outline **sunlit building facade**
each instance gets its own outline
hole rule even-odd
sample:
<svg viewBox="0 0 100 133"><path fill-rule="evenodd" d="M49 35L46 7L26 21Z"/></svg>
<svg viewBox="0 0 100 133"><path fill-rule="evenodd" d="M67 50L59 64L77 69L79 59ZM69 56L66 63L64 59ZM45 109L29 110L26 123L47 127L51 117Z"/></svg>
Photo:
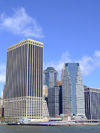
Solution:
<svg viewBox="0 0 100 133"><path fill-rule="evenodd" d="M5 106L4 112L4 116L7 117L15 117L13 118L27 117L33 119L42 119L43 117L43 102L43 77L43 43L30 39L26 39L8 48L7 49L7 56L6 75L6 84L4 94L4 108Z"/></svg>
<svg viewBox="0 0 100 133"><path fill-rule="evenodd" d="M84 97L84 89L82 81L82 78L80 70L79 63L65 63L63 68L62 71L62 82L63 80L62 89L62 113L67 115L74 116L78 116L82 117L81 116L85 117L85 112Z"/></svg>

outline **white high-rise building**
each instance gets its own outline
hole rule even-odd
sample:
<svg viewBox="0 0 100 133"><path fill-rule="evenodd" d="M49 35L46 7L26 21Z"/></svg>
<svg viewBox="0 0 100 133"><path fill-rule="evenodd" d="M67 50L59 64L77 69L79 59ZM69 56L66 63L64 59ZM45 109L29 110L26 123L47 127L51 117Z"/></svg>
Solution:
<svg viewBox="0 0 100 133"><path fill-rule="evenodd" d="M62 71L62 79L63 83L62 88L62 113L65 114L73 116L85 117L85 110L84 95L84 89L82 81L82 78L80 70L79 63L65 63Z"/></svg>

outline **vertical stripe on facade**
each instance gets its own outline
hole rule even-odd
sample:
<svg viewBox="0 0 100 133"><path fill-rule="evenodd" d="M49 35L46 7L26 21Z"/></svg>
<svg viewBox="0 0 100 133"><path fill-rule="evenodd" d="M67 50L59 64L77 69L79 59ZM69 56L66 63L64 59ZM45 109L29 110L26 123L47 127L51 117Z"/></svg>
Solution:
<svg viewBox="0 0 100 133"><path fill-rule="evenodd" d="M7 62L6 81L6 87L4 95L5 101L5 116L8 117L12 115L12 118L13 117L26 117L39 119L42 118L42 89L43 81L42 83L43 61L43 44L39 42L35 41L31 39L27 39L15 45L8 48L7 57ZM11 115L11 111L13 111L13 112ZM9 106L6 105L8 104Z"/></svg>

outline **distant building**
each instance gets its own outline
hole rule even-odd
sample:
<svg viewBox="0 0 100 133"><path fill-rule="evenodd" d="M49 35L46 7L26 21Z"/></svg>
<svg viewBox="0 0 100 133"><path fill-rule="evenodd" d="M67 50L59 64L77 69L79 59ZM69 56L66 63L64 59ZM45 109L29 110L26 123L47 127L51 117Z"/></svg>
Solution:
<svg viewBox="0 0 100 133"><path fill-rule="evenodd" d="M4 105L3 107L4 103L2 97L0 97L0 116L4 117Z"/></svg>
<svg viewBox="0 0 100 133"><path fill-rule="evenodd" d="M62 114L55 117L60 118L64 121L70 121L71 120L71 116Z"/></svg>
<svg viewBox="0 0 100 133"><path fill-rule="evenodd" d="M62 71L62 82L63 80L62 89L62 114L67 115L74 116L85 117L85 112L84 97L84 89L82 81L82 78L80 70L79 63L65 63Z"/></svg>
<svg viewBox="0 0 100 133"><path fill-rule="evenodd" d="M56 84L54 85L58 86L62 86L62 83L64 82L60 81L56 81Z"/></svg>
<svg viewBox="0 0 100 133"><path fill-rule="evenodd" d="M43 117L43 43L36 41L32 39L26 39L8 48L7 49L7 58L6 77L6 85L4 91L4 115L6 117L12 117L16 118L27 117L31 119L42 119Z"/></svg>
<svg viewBox="0 0 100 133"><path fill-rule="evenodd" d="M4 108L0 108L0 116L3 117L4 117Z"/></svg>
<svg viewBox="0 0 100 133"><path fill-rule="evenodd" d="M0 108L3 108L3 100L1 96L0 99Z"/></svg>
<svg viewBox="0 0 100 133"><path fill-rule="evenodd" d="M48 97L48 89L47 85L43 85L43 97Z"/></svg>
<svg viewBox="0 0 100 133"><path fill-rule="evenodd" d="M58 88L54 87L53 88L49 88L48 91L48 108L50 117L56 117L54 116L59 115L59 88L57 87Z"/></svg>
<svg viewBox="0 0 100 133"><path fill-rule="evenodd" d="M46 87L54 87L55 84L58 79L58 74L56 70L52 67L48 67L46 68L48 69L44 70L43 75L43 84L46 85L48 86Z"/></svg>
<svg viewBox="0 0 100 133"><path fill-rule="evenodd" d="M47 85L43 85L43 98L46 102L48 106L48 89Z"/></svg>
<svg viewBox="0 0 100 133"><path fill-rule="evenodd" d="M84 89L85 103L85 114L88 120L89 119L100 119L100 89L93 88L87 87L86 89L86 85Z"/></svg>
<svg viewBox="0 0 100 133"><path fill-rule="evenodd" d="M5 84L2 92L2 97L4 100L4 93L6 86Z"/></svg>
<svg viewBox="0 0 100 133"><path fill-rule="evenodd" d="M56 81L56 85L52 88L49 88L48 91L48 108L50 117L56 117L56 116L61 114L62 112L62 82L58 81Z"/></svg>
<svg viewBox="0 0 100 133"><path fill-rule="evenodd" d="M43 118L49 118L49 113L46 100L43 100Z"/></svg>

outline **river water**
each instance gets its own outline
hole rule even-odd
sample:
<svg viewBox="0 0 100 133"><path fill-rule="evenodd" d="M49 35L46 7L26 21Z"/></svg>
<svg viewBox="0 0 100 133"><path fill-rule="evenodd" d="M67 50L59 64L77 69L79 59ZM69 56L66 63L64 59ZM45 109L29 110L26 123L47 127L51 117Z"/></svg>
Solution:
<svg viewBox="0 0 100 133"><path fill-rule="evenodd" d="M9 126L7 125L0 125L0 133L100 133L100 125L92 126L93 125L89 126L80 125L78 126L25 126L17 125L19 126L13 125L14 126L10 125Z"/></svg>

